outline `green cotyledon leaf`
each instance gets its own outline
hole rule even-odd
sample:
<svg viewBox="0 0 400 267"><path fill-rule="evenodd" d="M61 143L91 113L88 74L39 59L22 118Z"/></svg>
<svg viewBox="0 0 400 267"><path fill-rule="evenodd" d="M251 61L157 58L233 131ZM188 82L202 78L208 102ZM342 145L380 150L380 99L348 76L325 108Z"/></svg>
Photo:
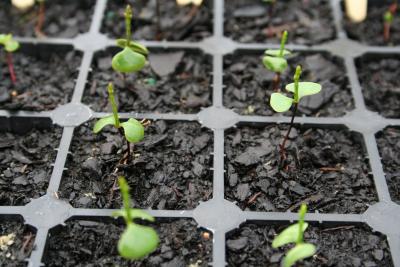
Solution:
<svg viewBox="0 0 400 267"><path fill-rule="evenodd" d="M263 63L266 68L274 72L282 72L287 68L288 64L286 59L281 57L278 57L266 56L264 57L263 58Z"/></svg>
<svg viewBox="0 0 400 267"><path fill-rule="evenodd" d="M288 251L283 260L283 267L290 267L294 265L297 261L313 256L316 252L316 248L315 245L307 243L300 243L302 244L298 244L294 247Z"/></svg>
<svg viewBox="0 0 400 267"><path fill-rule="evenodd" d="M272 243L272 248L277 248L285 245L290 243L294 243L297 241L299 233L299 223L297 223L290 226L285 229L275 237ZM304 222L302 231L304 232L307 228L308 227L308 223Z"/></svg>
<svg viewBox="0 0 400 267"><path fill-rule="evenodd" d="M125 136L129 143L136 143L141 141L144 137L144 127L140 122L135 119L132 118L127 121L120 124L123 127Z"/></svg>
<svg viewBox="0 0 400 267"><path fill-rule="evenodd" d="M299 82L298 95L299 93L299 101L302 97L312 95L319 93L321 91L322 87L320 84L312 82ZM295 83L291 83L286 86L286 90L290 92L295 92Z"/></svg>
<svg viewBox="0 0 400 267"><path fill-rule="evenodd" d="M125 47L125 48L114 56L112 60L112 66L114 70L120 72L124 73L128 73L135 72L141 70L145 66L146 62L146 57L141 54L134 51L128 47Z"/></svg>
<svg viewBox="0 0 400 267"><path fill-rule="evenodd" d="M115 119L113 115L112 115L99 119L95 124L93 130L94 133L97 133L101 131L104 127L108 125L112 125L115 126L116 124Z"/></svg>
<svg viewBox="0 0 400 267"><path fill-rule="evenodd" d="M280 93L273 93L271 96L270 100L270 104L273 109L277 112L285 112L289 110L292 105L294 100Z"/></svg>
<svg viewBox="0 0 400 267"><path fill-rule="evenodd" d="M159 243L159 238L156 232L153 228L146 226L139 225L134 223L130 223L122 234L118 243L118 251L120 255L124 258L133 260L137 260L141 259L145 257L154 251L157 247Z"/></svg>

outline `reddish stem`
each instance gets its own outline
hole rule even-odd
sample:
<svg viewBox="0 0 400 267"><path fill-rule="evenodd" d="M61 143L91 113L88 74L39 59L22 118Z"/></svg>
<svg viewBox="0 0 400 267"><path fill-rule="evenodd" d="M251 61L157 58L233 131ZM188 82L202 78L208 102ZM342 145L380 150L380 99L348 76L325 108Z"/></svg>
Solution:
<svg viewBox="0 0 400 267"><path fill-rule="evenodd" d="M45 35L42 31L43 26L44 22L45 12L45 5L44 1L41 1L40 3L38 16L37 23L35 28L35 32L37 36L42 37L40 36L45 36Z"/></svg>
<svg viewBox="0 0 400 267"><path fill-rule="evenodd" d="M390 35L391 23L387 22L384 22L384 40L385 42L389 42L390 38Z"/></svg>
<svg viewBox="0 0 400 267"><path fill-rule="evenodd" d="M280 92L280 73L278 72L276 72L274 78L273 77L272 89L276 92Z"/></svg>
<svg viewBox="0 0 400 267"><path fill-rule="evenodd" d="M16 75L14 69L12 57L12 53L7 53L7 62L10 74L11 80L14 85L16 84Z"/></svg>
<svg viewBox="0 0 400 267"><path fill-rule="evenodd" d="M291 131L293 127L294 121L294 119L296 115L298 107L298 103L297 102L294 106L293 114L292 115L290 124L288 132L287 132L285 137L281 145L280 146L280 162L279 166L282 166L283 161L286 159L286 144Z"/></svg>

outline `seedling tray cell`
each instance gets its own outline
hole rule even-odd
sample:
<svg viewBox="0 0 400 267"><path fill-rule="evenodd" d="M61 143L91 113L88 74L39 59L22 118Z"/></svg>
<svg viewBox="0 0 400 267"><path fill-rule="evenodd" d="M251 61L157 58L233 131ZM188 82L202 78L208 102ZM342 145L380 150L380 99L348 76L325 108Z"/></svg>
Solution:
<svg viewBox="0 0 400 267"><path fill-rule="evenodd" d="M398 66L399 46L371 46L349 39L344 28L341 0L314 1L322 11L311 14L312 19L317 17L325 32L310 39L307 33L315 32L299 28L290 38L287 48L295 52L290 62L322 62L334 70L328 75L317 68L306 75L313 75L328 88L338 88L326 104L312 110L304 108L301 115L296 118L296 134L318 138L314 144L310 141L304 148L312 156L313 147L324 147L317 161L325 160L332 164L343 163L344 171L332 174L315 171L310 173L311 189L303 181L289 181L272 174L275 157L266 162L256 162L256 171L245 173L239 164L246 164L246 153L262 153L253 138L268 148L272 156L282 132L290 121L290 114L275 115L262 100L269 83L267 71L263 70L259 58L263 50L278 47L277 39L265 40L256 36L264 27L252 27L254 20L238 17L251 14L255 9L240 10L239 5L245 1L206 1L200 17L207 21L197 21L187 33L169 31L165 41L158 41L154 34L155 20L140 17L136 34L156 57L168 55L170 66L159 66L158 71L168 74L150 76L149 68L129 81L145 95L148 84L156 84L161 93L149 92L149 103L140 103L137 92L121 92L125 96L118 96L122 110L121 119L135 118L152 120L147 138L135 148L139 165L153 164L152 168L124 170L132 179L134 205L145 209L156 218L155 228L161 234L161 244L157 251L144 261L148 264L176 266L189 263L219 267L253 263L247 259L256 254L257 264L270 263L277 266L283 252L271 249L269 245L275 233L297 219L296 204L308 197L315 198L311 191L323 186L319 179L341 179L336 186L331 182L332 189L310 206L306 219L312 225L307 238L318 245L321 253L305 265L320 266L325 262L340 265L344 257L355 266L367 262L371 265L400 267L400 231L398 225L400 218L398 145L400 120L397 111L384 106L373 109L372 100L366 90L380 90L382 84L369 82L363 77L374 77L376 65ZM43 183L31 190L29 184L23 189L32 192L12 201L4 201L0 207L1 230L16 232L18 240L9 252L18 256L18 261L4 262L8 266L19 265L22 259L30 267L87 264L102 260L111 264L129 265L116 256L117 234L121 231L122 221L110 219L111 213L120 207L120 197L117 191L110 197L113 182L107 175L115 161L109 152L121 153L122 142L108 130L95 137L89 133L94 120L109 113L104 96L106 82L120 79L112 75L106 63L115 49L115 37L121 35L122 25L110 28L120 15L124 1L99 0L83 2L75 19L79 27L70 31L57 23L58 31L45 28L50 38L36 40L29 31L12 28L3 12L9 9L9 1L0 4L0 23L2 31L13 31L22 45L20 60L39 65L43 62L50 65L38 72L40 83L31 87L33 98L39 101L21 101L21 107L5 101L0 103L0 134L16 140L34 132L37 139L50 140L41 150L46 161L41 169L45 171ZM252 30L241 36L235 26L251 26ZM16 251L28 237L25 254L21 256ZM9 148L2 137L0 155ZM249 84L240 78L248 72L252 75ZM34 75L25 69L20 79ZM0 91L8 87L4 78L0 83ZM296 136L291 136L291 146L297 146ZM144 15L155 11L150 5ZM168 159L157 157L161 150ZM348 254L353 247L360 253ZM284 80L290 80L290 74L283 74ZM289 1L287 5L297 5L297 1ZM40 103L44 99L50 99L52 103ZM397 80L390 77L383 84ZM50 97L39 97L48 91ZM57 7L65 2L55 1ZM388 56L395 59L385 63ZM85 23L79 20L84 13ZM97 256L102 250L107 255ZM166 7L170 1L161 1ZM349 246L341 248L343 241ZM343 153L343 158L334 158ZM141 162L141 157L149 157Z"/></svg>

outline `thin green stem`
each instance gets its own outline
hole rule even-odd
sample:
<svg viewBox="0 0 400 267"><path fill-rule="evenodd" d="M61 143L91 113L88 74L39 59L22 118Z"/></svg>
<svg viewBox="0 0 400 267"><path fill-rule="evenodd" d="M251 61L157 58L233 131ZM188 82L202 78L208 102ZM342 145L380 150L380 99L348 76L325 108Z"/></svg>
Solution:
<svg viewBox="0 0 400 267"><path fill-rule="evenodd" d="M300 208L299 217L299 231L297 240L296 244L300 244L303 243L303 230L305 215L307 211L307 207L306 204L302 204Z"/></svg>
<svg viewBox="0 0 400 267"><path fill-rule="evenodd" d="M109 101L111 105L114 118L115 122L115 126L116 128L120 128L120 123L118 114L118 110L117 105L115 101L114 92L114 88L112 83L109 83L108 87Z"/></svg>
<svg viewBox="0 0 400 267"><path fill-rule="evenodd" d="M132 223L132 219L130 206L130 202L129 187L124 177L122 176L121 175L118 179L120 189L122 197L124 207L126 214L126 216L124 216L127 226L128 225Z"/></svg>
<svg viewBox="0 0 400 267"><path fill-rule="evenodd" d="M280 50L279 57L283 57L285 48L285 46L288 36L288 32L286 31L284 31L282 35L280 47Z"/></svg>
<svg viewBox="0 0 400 267"><path fill-rule="evenodd" d="M126 47L129 47L131 39L131 33L132 35L131 28L131 24L133 13L132 14L132 9L130 5L127 5L127 6L124 13L125 20L126 34Z"/></svg>
<svg viewBox="0 0 400 267"><path fill-rule="evenodd" d="M299 92L298 94L299 88L299 82L302 70L301 66L299 64L296 68L296 71L294 77L295 88L294 93L294 103L298 103L299 101Z"/></svg>

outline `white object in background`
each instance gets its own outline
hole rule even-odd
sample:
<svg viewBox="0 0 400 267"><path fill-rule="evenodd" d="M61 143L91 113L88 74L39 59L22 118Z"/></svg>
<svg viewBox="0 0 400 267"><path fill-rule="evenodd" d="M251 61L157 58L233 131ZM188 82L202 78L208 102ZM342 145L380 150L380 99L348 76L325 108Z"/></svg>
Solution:
<svg viewBox="0 0 400 267"><path fill-rule="evenodd" d="M202 4L203 0L176 0L177 4L181 6L187 5L192 3L193 4L197 6L200 6Z"/></svg>
<svg viewBox="0 0 400 267"><path fill-rule="evenodd" d="M349 19L354 22L358 23L364 21L367 15L367 12L368 0L345 0L345 4L346 14Z"/></svg>
<svg viewBox="0 0 400 267"><path fill-rule="evenodd" d="M20 10L24 11L30 8L35 4L35 0L12 0L12 5L19 9Z"/></svg>

